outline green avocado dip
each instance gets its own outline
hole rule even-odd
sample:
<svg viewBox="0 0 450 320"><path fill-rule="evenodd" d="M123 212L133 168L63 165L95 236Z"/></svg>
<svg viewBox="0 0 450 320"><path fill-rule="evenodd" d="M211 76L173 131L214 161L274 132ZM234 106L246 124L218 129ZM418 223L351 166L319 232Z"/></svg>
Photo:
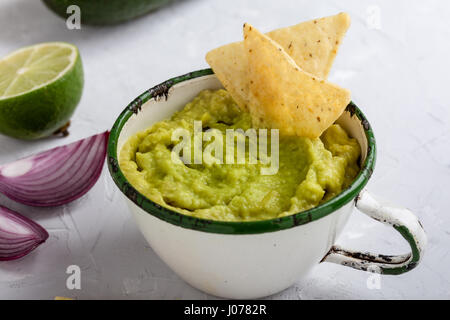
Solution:
<svg viewBox="0 0 450 320"><path fill-rule="evenodd" d="M246 130L252 128L252 122L249 113L241 110L226 91L221 89L216 91L205 90L170 119L158 122L146 130L131 137L121 149L119 160L120 167L128 180L139 192L158 204L187 215L207 219L226 221L250 221L271 219L293 214L315 207L332 198L349 186L359 172L360 147L356 140L349 137L339 125L335 124L328 128L319 139L313 139L297 137L279 137L279 161L277 173L269 175L261 175L261 168L268 164L258 158L253 165L248 161L243 164L216 163L205 158L202 164L190 164L182 161L174 162L172 158L172 151L179 141L173 141L173 132L178 128L186 129L194 135L194 121L202 121L203 130L213 130L225 137L227 129L239 129ZM202 141L202 148L206 149L211 142ZM249 156L249 142L244 155Z"/></svg>

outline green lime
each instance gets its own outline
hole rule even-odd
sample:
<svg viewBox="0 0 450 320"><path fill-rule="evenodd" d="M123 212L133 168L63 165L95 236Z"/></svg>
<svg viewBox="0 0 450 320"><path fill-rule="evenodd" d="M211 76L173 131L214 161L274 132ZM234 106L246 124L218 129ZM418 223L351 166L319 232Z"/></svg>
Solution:
<svg viewBox="0 0 450 320"><path fill-rule="evenodd" d="M42 0L47 6L49 8L63 18L68 18L71 14L67 14L67 8L72 5L76 5L80 8L81 14L81 24L103 25L119 23L145 14L162 6L171 0L131 0L127 1L123 0Z"/></svg>
<svg viewBox="0 0 450 320"><path fill-rule="evenodd" d="M20 139L36 139L49 136L67 125L81 97L83 86L83 70L80 56L77 48L73 45L61 42L43 43L20 49L12 53L0 60L0 133Z"/></svg>

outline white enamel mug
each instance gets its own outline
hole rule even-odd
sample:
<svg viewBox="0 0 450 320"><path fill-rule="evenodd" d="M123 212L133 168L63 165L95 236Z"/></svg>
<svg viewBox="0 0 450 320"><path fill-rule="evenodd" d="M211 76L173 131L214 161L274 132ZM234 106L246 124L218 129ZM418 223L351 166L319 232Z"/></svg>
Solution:
<svg viewBox="0 0 450 320"><path fill-rule="evenodd" d="M128 138L161 120L169 118L197 95L201 90L223 88L210 68L171 79L147 91L134 100L120 115L112 128L108 145L108 166L113 179L123 194L140 230L152 248L171 269L192 286L213 295L227 298L248 299L267 296L288 288L305 275L315 266L322 262L331 262L361 270L394 275L412 270L420 262L426 243L426 235L418 219L408 210L380 205L364 188L374 169L376 150L375 140L369 122L358 108L352 102L337 122L353 137L357 139L362 149L361 171L351 186L334 198L312 209L279 219L250 222L224 222L193 218L165 208L143 196L127 181L118 164L118 154ZM411 253L392 256L350 251L334 245L355 206L362 212L375 219L394 228L407 240L411 247Z"/></svg>

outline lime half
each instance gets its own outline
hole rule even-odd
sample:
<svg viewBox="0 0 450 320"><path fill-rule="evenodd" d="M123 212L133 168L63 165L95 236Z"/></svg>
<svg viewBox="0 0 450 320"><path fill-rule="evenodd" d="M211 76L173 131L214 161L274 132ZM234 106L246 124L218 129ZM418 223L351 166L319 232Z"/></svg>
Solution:
<svg viewBox="0 0 450 320"><path fill-rule="evenodd" d="M22 139L36 139L48 136L66 126L76 107L81 97L83 86L83 70L80 56L77 48L73 45L61 42L53 42L39 44L18 50L0 60L0 133Z"/></svg>

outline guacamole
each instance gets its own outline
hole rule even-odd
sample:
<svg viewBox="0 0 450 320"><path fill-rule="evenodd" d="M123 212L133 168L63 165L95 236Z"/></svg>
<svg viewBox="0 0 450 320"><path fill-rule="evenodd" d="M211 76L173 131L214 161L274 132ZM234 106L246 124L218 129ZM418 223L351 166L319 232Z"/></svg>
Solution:
<svg viewBox="0 0 450 320"><path fill-rule="evenodd" d="M173 161L172 154L177 142L173 140L174 129L182 128L194 134L194 121L202 121L203 131L210 130L225 136L228 129L239 129L246 130L252 128L252 121L249 113L241 110L226 91L221 89L216 91L205 90L168 120L160 121L144 131L134 135L125 143L120 152L119 163L121 169L132 185L145 196L159 204L187 215L208 219L226 221L250 221L270 219L289 215L312 208L333 197L349 186L359 172L360 147L357 141L349 137L339 125L335 124L328 128L320 138L315 139L279 136L278 167L275 174L261 174L261 168L269 165L259 157L250 164L249 149L249 142L246 143L245 154L248 160L244 163L228 163L220 164L204 156L202 164L191 161ZM203 141L201 145L204 151L211 142ZM192 155L181 154L183 158L192 159Z"/></svg>

